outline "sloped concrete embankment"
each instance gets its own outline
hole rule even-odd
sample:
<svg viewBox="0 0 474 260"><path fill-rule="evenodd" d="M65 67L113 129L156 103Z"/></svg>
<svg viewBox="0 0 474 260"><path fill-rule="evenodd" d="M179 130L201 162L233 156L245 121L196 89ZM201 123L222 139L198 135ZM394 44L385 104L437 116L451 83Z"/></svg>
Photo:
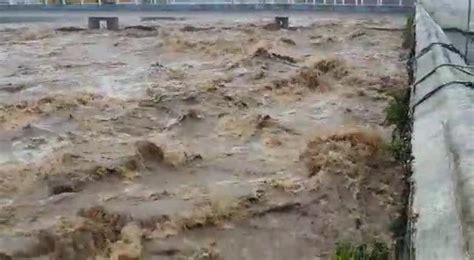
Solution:
<svg viewBox="0 0 474 260"><path fill-rule="evenodd" d="M412 212L415 230L414 237L415 256L417 260L443 260L474 259L474 95L472 70L467 68L462 56L443 44L451 44L440 27L429 15L422 6L418 4L416 18L416 55L418 56L414 70L416 79L411 96L411 106L413 113L412 151L414 156L413 169L414 193Z"/></svg>

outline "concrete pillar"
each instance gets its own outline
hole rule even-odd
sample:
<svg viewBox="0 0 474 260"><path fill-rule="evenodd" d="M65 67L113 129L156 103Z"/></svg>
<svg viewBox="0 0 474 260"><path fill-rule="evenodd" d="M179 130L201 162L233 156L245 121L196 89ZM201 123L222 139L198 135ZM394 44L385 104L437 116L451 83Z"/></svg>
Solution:
<svg viewBox="0 0 474 260"><path fill-rule="evenodd" d="M100 27L100 20L94 17L89 17L88 20L88 28L91 29L99 29Z"/></svg>
<svg viewBox="0 0 474 260"><path fill-rule="evenodd" d="M327 0L323 0L323 4L326 5L327 4Z"/></svg>
<svg viewBox="0 0 474 260"><path fill-rule="evenodd" d="M48 5L48 0L44 0L44 4L47 5Z"/></svg>
<svg viewBox="0 0 474 260"><path fill-rule="evenodd" d="M403 0L399 0L399 6L403 6Z"/></svg>
<svg viewBox="0 0 474 260"><path fill-rule="evenodd" d="M278 27L279 28L288 29L289 27L289 17L281 17L277 16L276 18L275 16L275 23Z"/></svg>
<svg viewBox="0 0 474 260"><path fill-rule="evenodd" d="M364 0L361 0L361 5L364 5Z"/></svg>
<svg viewBox="0 0 474 260"><path fill-rule="evenodd" d="M80 4L83 5L84 4L84 0L80 0ZM48 0L46 0L46 1L47 1Z"/></svg>
<svg viewBox="0 0 474 260"><path fill-rule="evenodd" d="M100 21L106 21L108 30L119 30L119 21L118 17L105 17L107 18L101 17L89 17L88 20L88 28L91 29L100 29Z"/></svg>
<svg viewBox="0 0 474 260"><path fill-rule="evenodd" d="M115 18L108 18L107 21L107 29L110 30L119 30L119 22L118 17L113 17Z"/></svg>
<svg viewBox="0 0 474 260"><path fill-rule="evenodd" d="M66 5L66 1L65 0L61 0L62 5Z"/></svg>
<svg viewBox="0 0 474 260"><path fill-rule="evenodd" d="M102 1L100 0L98 0L97 4L98 2L98 5L100 5L102 4Z"/></svg>
<svg viewBox="0 0 474 260"><path fill-rule="evenodd" d="M345 5L345 0L342 0L342 5Z"/></svg>

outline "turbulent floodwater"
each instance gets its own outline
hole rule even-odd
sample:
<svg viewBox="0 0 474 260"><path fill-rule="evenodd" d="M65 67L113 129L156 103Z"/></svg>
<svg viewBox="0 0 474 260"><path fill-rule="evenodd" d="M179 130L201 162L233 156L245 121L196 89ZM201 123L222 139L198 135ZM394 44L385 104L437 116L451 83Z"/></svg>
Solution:
<svg viewBox="0 0 474 260"><path fill-rule="evenodd" d="M401 167L385 150L391 128L385 124L384 110L390 99L390 93L407 85L404 67L407 52L401 48L403 16L340 16L324 14L303 14L290 16L292 28L280 30L272 24L274 13L221 15L181 14L179 19L141 22L138 16L121 18L122 29L116 32L80 30L85 24L80 16L64 25L76 27L58 30L58 23L4 24L0 29L0 255L54 259L328 259L336 241L347 240L361 242L376 239L393 244L389 225L398 218L403 206L404 176Z"/></svg>

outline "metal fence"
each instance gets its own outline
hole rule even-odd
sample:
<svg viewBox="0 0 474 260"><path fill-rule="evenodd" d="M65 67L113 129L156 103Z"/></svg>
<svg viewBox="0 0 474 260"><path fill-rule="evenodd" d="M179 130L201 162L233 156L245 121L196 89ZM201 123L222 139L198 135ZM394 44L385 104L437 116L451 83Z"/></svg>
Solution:
<svg viewBox="0 0 474 260"><path fill-rule="evenodd" d="M231 5L246 4L292 4L325 5L332 5L363 6L413 6L416 0L0 0L0 4L15 5L85 5L90 4L94 5L111 4L125 5L126 4L163 4L170 5L179 4L227 4Z"/></svg>

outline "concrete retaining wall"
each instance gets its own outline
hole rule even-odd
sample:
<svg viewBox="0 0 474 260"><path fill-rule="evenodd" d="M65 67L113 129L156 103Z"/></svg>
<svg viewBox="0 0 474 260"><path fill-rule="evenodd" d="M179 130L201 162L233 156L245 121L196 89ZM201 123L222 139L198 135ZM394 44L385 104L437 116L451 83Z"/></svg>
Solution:
<svg viewBox="0 0 474 260"><path fill-rule="evenodd" d="M473 259L474 247L474 192L474 90L460 84L453 84L442 89L415 108L412 137L414 196L412 211L415 224L414 244L417 260L452 260ZM416 28L417 38L416 53L418 54L426 47L434 42L450 43L448 39L440 27L435 23L422 6L418 4L416 18ZM416 61L415 72L416 80L421 79L437 66L444 64L466 65L464 60L456 53L440 46L436 46ZM444 67L439 69L415 88L412 89L412 106L428 93L444 83L455 81L474 81L474 77L468 75L450 67Z"/></svg>
<svg viewBox="0 0 474 260"><path fill-rule="evenodd" d="M326 11L374 13L407 13L413 10L414 6L394 6L388 5L384 6L368 5L364 6L346 5L322 5L300 4L238 4L234 5L228 4L182 4L164 5L142 4L136 5L132 4L108 5L102 5L0 5L0 11Z"/></svg>

